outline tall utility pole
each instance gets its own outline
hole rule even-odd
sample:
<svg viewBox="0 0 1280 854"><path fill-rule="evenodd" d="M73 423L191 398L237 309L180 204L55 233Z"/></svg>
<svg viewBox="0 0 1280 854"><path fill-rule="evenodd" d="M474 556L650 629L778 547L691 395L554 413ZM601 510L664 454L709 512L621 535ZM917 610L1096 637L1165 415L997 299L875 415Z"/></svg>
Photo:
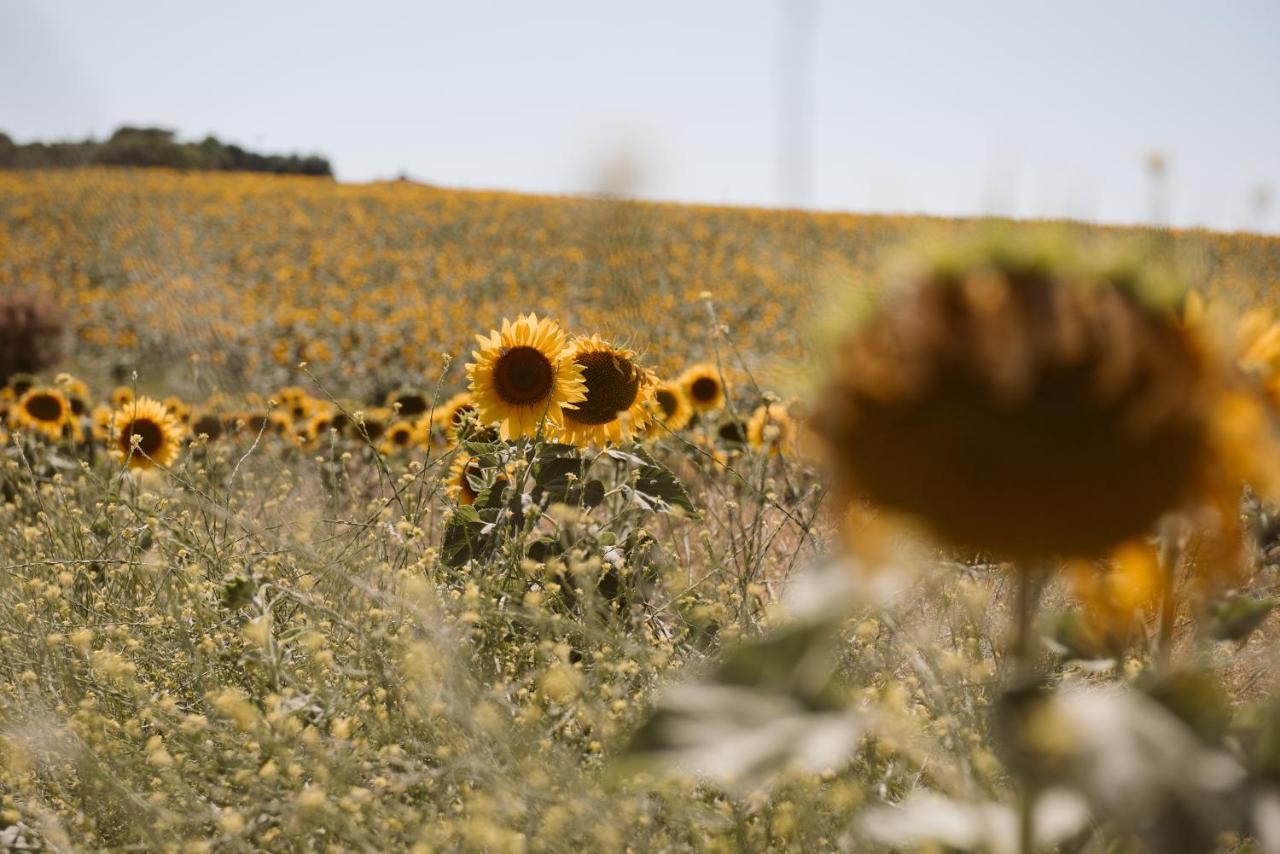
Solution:
<svg viewBox="0 0 1280 854"><path fill-rule="evenodd" d="M781 0L782 9L779 46L777 136L777 175L779 203L789 207L804 207L812 202L813 90L813 59L817 12L816 0Z"/></svg>

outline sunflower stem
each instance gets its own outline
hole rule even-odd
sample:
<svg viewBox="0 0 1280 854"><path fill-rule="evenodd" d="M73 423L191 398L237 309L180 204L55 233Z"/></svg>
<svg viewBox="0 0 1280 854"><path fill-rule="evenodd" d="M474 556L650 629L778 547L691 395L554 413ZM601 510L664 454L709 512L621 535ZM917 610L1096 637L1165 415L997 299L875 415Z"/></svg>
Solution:
<svg viewBox="0 0 1280 854"><path fill-rule="evenodd" d="M1007 678L1009 688L1022 688L1030 684L1038 675L1039 638L1035 628L1035 618L1047 573L1042 565L1033 563L1016 567L1017 575L1014 630L1009 652L1013 659ZM1018 851L1022 854L1031 854L1034 850L1034 808L1038 793L1032 780L1023 775L1018 788Z"/></svg>
<svg viewBox="0 0 1280 854"><path fill-rule="evenodd" d="M1181 540L1173 524L1165 525L1161 533L1161 546L1159 557L1161 572L1161 588L1160 617L1156 653L1156 664L1158 669L1162 671L1168 668L1172 655L1173 637L1177 612L1177 601L1175 588L1182 557Z"/></svg>

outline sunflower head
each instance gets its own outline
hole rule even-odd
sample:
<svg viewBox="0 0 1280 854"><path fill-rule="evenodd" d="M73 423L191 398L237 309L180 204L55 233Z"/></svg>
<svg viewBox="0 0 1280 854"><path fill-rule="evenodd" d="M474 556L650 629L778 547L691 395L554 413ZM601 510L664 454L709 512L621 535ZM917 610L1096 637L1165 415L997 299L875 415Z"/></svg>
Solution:
<svg viewBox="0 0 1280 854"><path fill-rule="evenodd" d="M1157 518L1190 496L1205 460L1213 381L1204 354L1138 274L1087 269L1047 254L1009 252L998 248L919 268L905 276L842 339L833 358L834 371L819 400L814 426L828 444L838 477L847 489L885 507L915 516L952 543L1009 558L1034 559L1055 555L1093 558L1148 530Z"/></svg>
<svg viewBox="0 0 1280 854"><path fill-rule="evenodd" d="M160 401L144 396L131 401L116 411L111 424L110 451L113 457L135 470L169 465L178 455L182 433L181 427Z"/></svg>
<svg viewBox="0 0 1280 854"><path fill-rule="evenodd" d="M67 398L57 388L32 387L22 395L12 409L10 419L15 427L29 429L51 440L55 441L61 438L64 426L71 422L71 409Z"/></svg>
<svg viewBox="0 0 1280 854"><path fill-rule="evenodd" d="M698 412L710 412L723 406L726 393L720 372L716 366L708 363L699 363L687 368L679 379L679 384L693 409Z"/></svg>
<svg viewBox="0 0 1280 854"><path fill-rule="evenodd" d="M449 496L460 505L472 505L480 494L471 483L471 477L478 477L481 472L481 466L479 460L467 454L459 454L451 464L447 480L446 489Z"/></svg>
<svg viewBox="0 0 1280 854"><path fill-rule="evenodd" d="M564 411L585 398L585 386L581 369L574 360L563 331L552 321L529 313L513 321L503 320L502 330L493 330L489 336L477 336L481 347L473 353L473 362L467 365L470 389L481 424L497 424L503 439L535 435L544 422L560 426Z"/></svg>
<svg viewBox="0 0 1280 854"><path fill-rule="evenodd" d="M384 405L403 418L412 418L427 413L431 407L431 402L427 395L416 389L405 388L391 392L386 397Z"/></svg>
<svg viewBox="0 0 1280 854"><path fill-rule="evenodd" d="M693 415L693 409L681 385L677 382L660 381L655 383L650 400L650 408L652 415L653 432L662 433L664 428L677 432L687 426Z"/></svg>
<svg viewBox="0 0 1280 854"><path fill-rule="evenodd" d="M121 385L114 388L110 395L110 402L113 409L120 409L133 401L135 397L134 390L128 386Z"/></svg>
<svg viewBox="0 0 1280 854"><path fill-rule="evenodd" d="M747 441L753 448L776 455L789 453L795 446L797 431L795 423L785 406L774 402L757 408L747 423Z"/></svg>
<svg viewBox="0 0 1280 854"><path fill-rule="evenodd" d="M33 387L38 383L38 378L34 375L27 373L17 373L9 377L6 388L12 392L15 398L20 397Z"/></svg>
<svg viewBox="0 0 1280 854"><path fill-rule="evenodd" d="M67 374L63 374L58 376L58 385L64 393L68 401L73 416L78 417L88 414L89 408L90 392L87 384L80 380Z"/></svg>
<svg viewBox="0 0 1280 854"><path fill-rule="evenodd" d="M607 440L617 443L633 437L644 428L650 416L649 402L654 382L653 374L638 365L635 352L615 346L595 336L576 339L571 348L573 361L581 371L585 386L585 396L573 409L565 409L561 437L571 444L603 443Z"/></svg>
<svg viewBox="0 0 1280 854"><path fill-rule="evenodd" d="M469 392L461 392L452 396L436 413L437 428L446 439L447 444L451 447L467 437L477 441L492 441L497 439L497 432L489 428L481 428L477 423L477 409Z"/></svg>
<svg viewBox="0 0 1280 854"><path fill-rule="evenodd" d="M379 448L385 454L403 452L420 443L420 432L417 425L413 422L402 420L397 420L388 426L382 436Z"/></svg>
<svg viewBox="0 0 1280 854"><path fill-rule="evenodd" d="M206 435L211 442L221 438L224 432L224 418L215 412L204 411L193 416L191 423L191 431L194 436Z"/></svg>

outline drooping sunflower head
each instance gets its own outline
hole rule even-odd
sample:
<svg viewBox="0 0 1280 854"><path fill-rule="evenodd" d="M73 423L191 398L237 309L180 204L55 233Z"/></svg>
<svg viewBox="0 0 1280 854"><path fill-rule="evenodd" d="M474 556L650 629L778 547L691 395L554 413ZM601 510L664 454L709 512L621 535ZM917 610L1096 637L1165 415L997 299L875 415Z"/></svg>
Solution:
<svg viewBox="0 0 1280 854"><path fill-rule="evenodd" d="M635 353L594 336L576 339L571 348L573 361L581 371L585 385L585 397L574 408L565 410L560 438L572 444L602 443L606 441L621 442L641 432L651 416L649 402L655 380L652 374L640 366Z"/></svg>
<svg viewBox="0 0 1280 854"><path fill-rule="evenodd" d="M716 366L708 363L700 363L689 367L680 377L679 384L693 409L699 412L709 412L723 407L726 391L720 372Z"/></svg>
<svg viewBox="0 0 1280 854"><path fill-rule="evenodd" d="M1132 271L1090 268L1053 253L995 246L953 255L906 272L842 338L830 360L833 373L817 401L814 426L829 447L836 474L846 490L918 519L952 543L1009 558L1032 560L1050 556L1094 557L1148 530L1157 518L1190 496L1205 458L1214 381L1203 351L1175 321L1158 283Z"/></svg>
<svg viewBox="0 0 1280 854"><path fill-rule="evenodd" d="M757 408L747 423L747 441L753 448L777 455L790 453L794 448L797 432L795 423L785 406L774 402Z"/></svg>
<svg viewBox="0 0 1280 854"><path fill-rule="evenodd" d="M115 459L126 463L132 469L147 469L156 466L167 466L177 457L183 430L161 402L142 396L120 408L114 414L111 427L110 452Z"/></svg>
<svg viewBox="0 0 1280 854"><path fill-rule="evenodd" d="M481 428L477 422L477 410L470 392L461 392L452 396L436 413L437 426L450 448L461 440L469 437L479 441L491 441L497 438L496 432L488 428Z"/></svg>
<svg viewBox="0 0 1280 854"><path fill-rule="evenodd" d="M472 477L478 477L481 471L481 464L476 458L469 455L460 453L451 464L446 484L447 494L460 505L472 505L480 493L471 483Z"/></svg>
<svg viewBox="0 0 1280 854"><path fill-rule="evenodd" d="M687 426L693 415L693 409L681 385L677 382L660 381L655 383L651 397L650 408L653 416L652 423L658 435L664 432L663 427L672 431L678 431Z"/></svg>
<svg viewBox="0 0 1280 854"><path fill-rule="evenodd" d="M501 330L493 330L489 336L477 336L481 348L472 353L474 361L467 365L470 389L481 425L497 424L503 439L535 435L543 422L558 426L562 423L563 413L585 397L585 386L581 371L567 345L565 333L551 320L530 314L513 321L504 320Z"/></svg>
<svg viewBox="0 0 1280 854"><path fill-rule="evenodd" d="M68 424L71 418L70 405L65 396L57 388L31 387L19 398L10 415L10 419L15 427L29 429L51 440L56 440L61 437L64 425Z"/></svg>

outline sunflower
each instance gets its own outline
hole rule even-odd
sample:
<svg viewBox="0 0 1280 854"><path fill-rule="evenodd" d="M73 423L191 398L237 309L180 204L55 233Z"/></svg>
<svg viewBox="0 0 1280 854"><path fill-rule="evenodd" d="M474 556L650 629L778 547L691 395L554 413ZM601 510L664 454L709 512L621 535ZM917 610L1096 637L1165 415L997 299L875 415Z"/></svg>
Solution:
<svg viewBox="0 0 1280 854"><path fill-rule="evenodd" d="M746 446L748 439L746 424L734 417L727 417L721 421L715 431L715 435L728 450L736 452Z"/></svg>
<svg viewBox="0 0 1280 854"><path fill-rule="evenodd" d="M324 402L303 394L299 395L292 395L288 398L282 400L284 410L295 425L299 425L300 429L305 430L305 425L310 421L312 417L326 408L326 404Z"/></svg>
<svg viewBox="0 0 1280 854"><path fill-rule="evenodd" d="M342 425L346 423L345 417L340 423L336 417L342 414L336 410L325 410L316 413L306 423L301 433L308 442L316 442L327 437L331 430L341 432Z"/></svg>
<svg viewBox="0 0 1280 854"><path fill-rule="evenodd" d="M419 432L414 422L399 420L388 426L379 445L381 452L385 454L403 451L418 443L419 439Z"/></svg>
<svg viewBox="0 0 1280 854"><path fill-rule="evenodd" d="M496 433L492 436L487 434L494 432L489 429L479 430L476 421L477 410L470 392L461 392L451 397L436 413L437 424L449 446L456 445L462 438L471 438L477 441L490 441L497 438Z"/></svg>
<svg viewBox="0 0 1280 854"><path fill-rule="evenodd" d="M693 415L693 409L679 382L662 382L655 383L651 398L650 408L653 413L653 425L660 432L662 424L670 431L678 431L687 426Z"/></svg>
<svg viewBox="0 0 1280 854"><path fill-rule="evenodd" d="M357 437L366 438L371 441L377 441L383 436L387 429L392 413L386 408L378 407L361 414L353 428Z"/></svg>
<svg viewBox="0 0 1280 854"><path fill-rule="evenodd" d="M113 409L120 409L133 401L135 397L134 391L131 387L121 385L113 389L110 395L110 402Z"/></svg>
<svg viewBox="0 0 1280 854"><path fill-rule="evenodd" d="M224 432L224 418L213 412L205 411L193 416L191 423L191 432L193 436L206 435L211 442L221 438Z"/></svg>
<svg viewBox="0 0 1280 854"><path fill-rule="evenodd" d="M470 478L479 475L481 470L479 461L475 457L465 454L459 454L451 464L446 483L446 490L449 496L461 505L470 505L474 503L479 494L472 484Z"/></svg>
<svg viewBox="0 0 1280 854"><path fill-rule="evenodd" d="M717 366L707 363L700 363L687 368L678 381L693 409L699 412L705 412L715 410L723 406L725 399L725 387Z"/></svg>
<svg viewBox="0 0 1280 854"><path fill-rule="evenodd" d="M498 424L502 439L534 435L544 421L556 426L562 425L564 411L587 396L581 367L575 362L564 332L551 320L528 314L514 321L504 320L501 331L493 330L488 337L476 336L481 346L473 355L474 361L466 366L472 394L481 424Z"/></svg>
<svg viewBox="0 0 1280 854"><path fill-rule="evenodd" d="M143 396L115 411L111 427L110 452L117 460L127 463L130 468L141 469L168 465L178 456L182 429L174 418L159 401Z"/></svg>
<svg viewBox="0 0 1280 854"><path fill-rule="evenodd" d="M87 414L89 409L90 392L86 383L74 377L64 374L59 376L59 383L67 398L73 415L79 417Z"/></svg>
<svg viewBox="0 0 1280 854"><path fill-rule="evenodd" d="M39 380L34 375L27 373L16 373L9 377L6 387L12 391L15 397L20 397L36 385Z"/></svg>
<svg viewBox="0 0 1280 854"><path fill-rule="evenodd" d="M766 450L773 455L787 453L793 448L797 433L796 426L786 407L780 404L769 404L758 407L752 415L747 425L747 443L757 450Z"/></svg>
<svg viewBox="0 0 1280 854"><path fill-rule="evenodd" d="M385 406L405 418L409 418L426 413L431 407L431 402L426 395L415 389L406 388L390 392L385 399Z"/></svg>
<svg viewBox="0 0 1280 854"><path fill-rule="evenodd" d="M1173 321L1167 284L1150 273L1084 266L1053 246L1024 246L1007 243L963 247L955 257L939 257L905 271L844 335L830 362L833 376L824 386L814 424L828 445L839 484L880 506L915 517L952 544L1009 559L1035 561L1054 556L1095 558L1148 531L1157 519L1195 496L1208 460L1217 387L1216 366L1192 335Z"/></svg>
<svg viewBox="0 0 1280 854"><path fill-rule="evenodd" d="M27 428L55 441L61 438L64 426L70 423L71 415L70 404L62 393L55 388L32 387L21 396L11 411L10 419L15 427Z"/></svg>
<svg viewBox="0 0 1280 854"><path fill-rule="evenodd" d="M176 396L171 396L164 399L163 404L165 407L178 423L182 425L189 425L193 415L193 411L192 407L180 398Z"/></svg>
<svg viewBox="0 0 1280 854"><path fill-rule="evenodd" d="M92 437L100 442L106 442L111 434L111 425L114 414L113 408L106 404L99 404L90 411L90 430Z"/></svg>
<svg viewBox="0 0 1280 854"><path fill-rule="evenodd" d="M637 364L636 354L628 349L617 347L595 336L576 339L571 348L574 362L581 369L587 396L573 408L565 410L560 438L571 444L603 443L607 440L617 443L628 439L642 431L651 415L649 402L654 380L651 373Z"/></svg>

